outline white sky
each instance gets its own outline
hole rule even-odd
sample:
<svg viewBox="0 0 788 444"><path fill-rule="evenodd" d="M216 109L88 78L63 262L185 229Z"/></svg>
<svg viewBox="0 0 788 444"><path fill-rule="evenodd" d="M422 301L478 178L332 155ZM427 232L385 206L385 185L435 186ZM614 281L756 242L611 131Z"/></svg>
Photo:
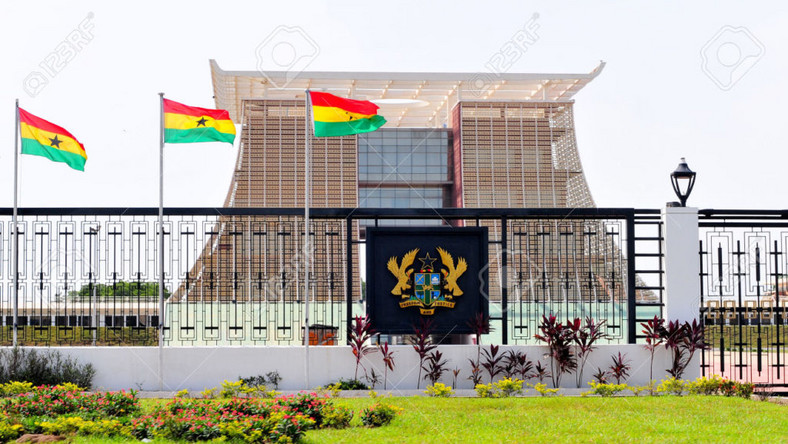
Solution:
<svg viewBox="0 0 788 444"><path fill-rule="evenodd" d="M12 206L14 99L19 98L23 108L71 131L85 145L89 158L84 174L37 156L20 156L21 206L158 206L158 93L193 106L214 107L208 59L213 58L226 70L254 70L257 65L255 50L279 25L299 27L319 45L319 54L306 69L336 71L439 71L477 72L537 12L538 40L508 71L587 73L602 59L608 63L603 73L576 96L576 134L586 177L598 206L656 208L674 199L668 176L683 155L699 176L689 204L705 208L787 208L780 186L788 168L785 136L788 59L788 18L782 2L585 1L581 2L422 2L274 2L190 1L186 2L4 1L0 5L0 39L3 43L0 76L0 133L0 206ZM165 206L221 206L229 185L237 149L225 144L168 145L165 163ZM49 55L91 14L92 39L67 62ZM701 49L725 26L746 28L749 33L722 33L711 47L708 74L702 68ZM34 71L42 72L48 83L32 98L23 85ZM737 80L726 92L711 79L730 86L726 72ZM745 73L731 70L743 62L752 67ZM54 65L57 72L52 75L41 67ZM738 58L736 47L747 57Z"/></svg>

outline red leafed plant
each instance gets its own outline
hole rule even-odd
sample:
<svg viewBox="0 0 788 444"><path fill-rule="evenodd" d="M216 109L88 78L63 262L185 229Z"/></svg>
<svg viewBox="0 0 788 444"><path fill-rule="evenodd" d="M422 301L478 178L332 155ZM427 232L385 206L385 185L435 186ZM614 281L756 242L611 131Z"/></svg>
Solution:
<svg viewBox="0 0 788 444"><path fill-rule="evenodd" d="M364 316L356 316L352 326L350 338L350 344L356 360L356 365L354 379L358 380L358 371L359 365L366 371L361 361L363 357L375 351L375 347L366 343L373 337L376 332L372 327L371 322L368 315Z"/></svg>
<svg viewBox="0 0 788 444"><path fill-rule="evenodd" d="M622 379L625 380L629 377L631 369L630 360L626 359L626 354L622 355L619 350L617 357L616 355L611 355L613 363L610 367L608 374L616 379L616 384L621 384Z"/></svg>
<svg viewBox="0 0 788 444"><path fill-rule="evenodd" d="M605 326L605 321L597 322L591 317L585 317L585 323L580 327L575 327L579 325L579 319L575 319L572 325L574 335L573 339L576 346L578 365L578 369L576 372L576 384L579 389L582 383L584 367L588 359L589 355L595 348L595 343L608 337L604 330Z"/></svg>
<svg viewBox="0 0 788 444"><path fill-rule="evenodd" d="M488 373L490 377L490 382L491 384L496 376L504 371L504 366L502 365L503 355L499 355L499 346L494 345L490 345L489 352L485 349L483 353L485 357L485 361L480 364Z"/></svg>
<svg viewBox="0 0 788 444"><path fill-rule="evenodd" d="M577 357L572 354L571 350L571 346L574 340L575 333L580 327L580 319L577 318L573 321L567 321L565 325L556 320L556 316L551 314L549 317L543 315L539 327L541 334L535 336L536 339L547 343L549 350L551 374L553 387L558 388L563 374L573 372L577 367Z"/></svg>
<svg viewBox="0 0 788 444"><path fill-rule="evenodd" d="M664 320L658 316L655 315L653 319L641 324L643 328L642 333L644 334L646 343L645 347L650 353L650 376L649 381L653 381L653 363L655 351L664 341Z"/></svg>
<svg viewBox="0 0 788 444"><path fill-rule="evenodd" d="M668 373L678 379L680 379L693 357L696 351L705 349L709 346L705 344L703 326L693 319L692 323L686 322L680 325L679 321L671 321L666 325L668 326L660 331L665 342L664 346L672 351L672 364L671 369L667 369Z"/></svg>
<svg viewBox="0 0 788 444"><path fill-rule="evenodd" d="M419 370L417 382L417 389L420 389L421 374L424 363L427 358L429 353L437 347L437 345L433 344L430 336L433 328L433 321L430 319L420 318L419 325L413 327L414 331L414 336L411 340L411 344L419 356Z"/></svg>
<svg viewBox="0 0 788 444"><path fill-rule="evenodd" d="M384 390L387 389L387 372L394 369L394 360L393 355L395 352L389 350L389 346L388 342L384 342L383 344L379 344L378 346L383 358L384 368Z"/></svg>
<svg viewBox="0 0 788 444"><path fill-rule="evenodd" d="M467 322L467 324L475 336L477 349L477 360L468 359L471 366L471 375L467 378L473 382L474 387L482 382L481 346L481 338L483 334L488 334L492 331L489 318L480 312Z"/></svg>

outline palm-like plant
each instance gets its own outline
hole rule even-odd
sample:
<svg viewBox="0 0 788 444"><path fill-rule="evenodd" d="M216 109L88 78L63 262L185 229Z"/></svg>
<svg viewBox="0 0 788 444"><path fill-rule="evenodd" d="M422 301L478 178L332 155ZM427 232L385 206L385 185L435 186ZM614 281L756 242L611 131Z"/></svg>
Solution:
<svg viewBox="0 0 788 444"><path fill-rule="evenodd" d="M477 348L477 353L476 366L479 366L481 355L481 336L484 334L489 334L492 330L490 325L489 318L482 313L478 313L470 320L466 322L475 336Z"/></svg>
<svg viewBox="0 0 788 444"><path fill-rule="evenodd" d="M426 372L423 379L428 379L433 386L449 368L446 368L447 360L443 360L443 355L439 350L435 350L428 355L426 361L427 365L424 369Z"/></svg>
<svg viewBox="0 0 788 444"><path fill-rule="evenodd" d="M550 364L553 386L556 388L560 387L560 382L563 374L574 371L577 367L577 359L571 352L571 345L574 340L575 333L580 327L580 322L579 318L572 321L567 321L565 325L557 321L556 316L551 314L549 317L543 315L539 328L542 334L534 336L536 339L545 342L549 348Z"/></svg>
<svg viewBox="0 0 788 444"><path fill-rule="evenodd" d="M590 354L595 348L595 343L608 337L604 330L605 321L597 322L591 317L586 317L584 326L577 328L573 328L580 323L577 317L572 324L574 335L573 339L577 349L578 370L576 373L576 384L579 389L582 383L584 367Z"/></svg>
<svg viewBox="0 0 788 444"><path fill-rule="evenodd" d="M382 355L384 366L384 390L387 389L387 372L394 369L394 360L393 355L395 352L389 350L389 345L387 341L382 344L378 345L380 351Z"/></svg>
<svg viewBox="0 0 788 444"><path fill-rule="evenodd" d="M375 351L374 346L366 343L371 339L375 333L368 315L364 316L356 316L351 329L350 342L352 351L356 360L356 365L354 379L358 381L358 370L360 365L367 372L361 361L363 357Z"/></svg>
<svg viewBox="0 0 788 444"><path fill-rule="evenodd" d="M433 344L431 339L431 335L433 327L433 321L425 318L421 318L418 326L414 326L414 337L411 339L413 348L419 356L419 371L417 381L417 389L420 389L421 374L424 363L429 353L437 347L437 345Z"/></svg>
<svg viewBox="0 0 788 444"><path fill-rule="evenodd" d="M655 315L653 319L641 324L643 328L642 333L644 334L646 343L645 348L650 352L650 377L649 381L653 381L653 363L655 351L663 342L664 319L661 318Z"/></svg>
<svg viewBox="0 0 788 444"><path fill-rule="evenodd" d="M667 372L676 378L680 379L693 357L696 351L705 349L709 346L705 343L703 326L694 319L691 325L688 321L681 324L677 321L673 321L669 322L667 327L662 331L663 334L665 347L672 351L672 364L671 369L667 369Z"/></svg>
<svg viewBox="0 0 788 444"><path fill-rule="evenodd" d="M616 379L616 384L620 384L622 379L626 380L625 379L629 377L629 373L631 369L630 361L626 359L626 355L622 355L620 351L617 355L612 355L613 364L610 367L609 374Z"/></svg>
<svg viewBox="0 0 788 444"><path fill-rule="evenodd" d="M504 366L501 365L501 361L503 360L503 356L498 355L499 350L499 346L494 345L490 345L489 353L486 349L482 351L485 357L485 361L480 364L488 373L490 377L490 382L491 384L496 376L504 371Z"/></svg>

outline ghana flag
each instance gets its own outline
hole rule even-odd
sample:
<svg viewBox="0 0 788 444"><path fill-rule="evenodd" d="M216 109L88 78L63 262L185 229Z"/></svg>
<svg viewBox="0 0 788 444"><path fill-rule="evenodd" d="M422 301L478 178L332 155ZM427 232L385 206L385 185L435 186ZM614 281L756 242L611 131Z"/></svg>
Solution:
<svg viewBox="0 0 788 444"><path fill-rule="evenodd" d="M377 114L378 106L371 102L341 98L327 93L310 91L314 124L314 137L343 136L375 131L386 123L386 119Z"/></svg>
<svg viewBox="0 0 788 444"><path fill-rule="evenodd" d="M235 138L236 130L234 125L229 116L228 111L195 107L188 106L168 99L163 99L164 107L164 143L190 143L219 141L232 144Z"/></svg>
<svg viewBox="0 0 788 444"><path fill-rule="evenodd" d="M69 132L63 128L31 114L19 108L20 129L21 137L21 153L45 157L56 162L62 162L79 171L84 171L87 155L83 145Z"/></svg>

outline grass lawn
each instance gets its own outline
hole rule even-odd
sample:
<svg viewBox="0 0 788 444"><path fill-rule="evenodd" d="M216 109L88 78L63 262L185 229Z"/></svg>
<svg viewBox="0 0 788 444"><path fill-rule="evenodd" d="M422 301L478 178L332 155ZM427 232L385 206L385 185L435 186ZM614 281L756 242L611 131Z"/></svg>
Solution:
<svg viewBox="0 0 788 444"><path fill-rule="evenodd" d="M788 443L788 407L771 403L718 396L642 397L580 398L572 397L491 399L469 398L428 398L422 397L390 398L386 401L404 409L391 425L375 429L362 428L357 412L374 402L369 398L333 400L336 404L351 408L357 413L350 428L343 430L313 430L306 434L305 443L452 443L545 442L559 439L571 442L748 442ZM74 443L118 443L123 441L75 437ZM146 400L142 404L150 409L158 401Z"/></svg>
<svg viewBox="0 0 788 444"><path fill-rule="evenodd" d="M561 439L573 442L788 442L788 407L765 402L722 397L666 397L573 398L566 397L489 399L469 398L390 398L391 403L405 409L391 425L376 429L356 428L307 432L305 443L425 443L472 442L480 443L507 442L545 442ZM342 399L335 402L357 410L373 402L367 399Z"/></svg>

